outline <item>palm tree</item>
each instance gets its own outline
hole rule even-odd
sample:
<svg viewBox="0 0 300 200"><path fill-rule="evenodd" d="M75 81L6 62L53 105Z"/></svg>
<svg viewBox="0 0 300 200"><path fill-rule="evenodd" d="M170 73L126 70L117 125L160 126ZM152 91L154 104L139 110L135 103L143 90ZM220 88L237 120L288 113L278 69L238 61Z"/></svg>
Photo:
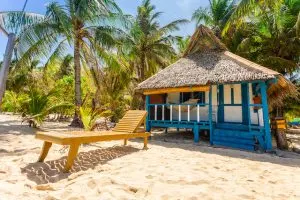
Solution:
<svg viewBox="0 0 300 200"><path fill-rule="evenodd" d="M14 49L15 49L18 42L18 38L21 32L27 28L30 24L36 23L42 20L43 16L41 15L36 14L32 13L25 13L24 11L27 1L26 1L23 7L23 11L5 12L0 12L0 31L4 33L4 35L8 37L8 40L4 57L3 61L0 66L0 106L1 108L2 99L4 95L6 87L6 83L8 75L10 65L12 60L13 54ZM17 54L15 50L15 55Z"/></svg>
<svg viewBox="0 0 300 200"><path fill-rule="evenodd" d="M176 44L179 54L179 56L182 56L186 50L188 46L188 45L190 42L191 37L189 36L185 37L178 37Z"/></svg>
<svg viewBox="0 0 300 200"><path fill-rule="evenodd" d="M79 118L79 109L82 103L81 94L81 68L82 64L89 64L87 58L93 56L98 55L107 62L114 64L116 64L105 50L115 45L115 42L111 34L113 29L112 24L116 26L120 25L120 19L123 19L120 10L113 0L92 0L88 1L78 0L66 0L65 5L60 5L56 2L48 4L45 18L42 22L34 25L23 34L20 43L20 50L23 54L22 58L20 59L19 64L29 62L31 57L48 58L47 64L62 58L68 53L68 48L73 49L75 82L75 104L76 108L73 120L71 124L73 126L83 126Z"/></svg>
<svg viewBox="0 0 300 200"><path fill-rule="evenodd" d="M143 0L142 5L137 8L137 15L134 20L133 24L122 46L122 52L134 67L136 71L139 81L142 81L146 78L152 75L157 71L158 67L164 67L170 64L170 60L176 56L176 53L172 45L176 38L169 34L172 32L179 29L179 25L189 22L186 20L177 20L170 23L162 27L161 28L157 18L163 13L159 12L155 12L155 6L151 4L150 0Z"/></svg>
<svg viewBox="0 0 300 200"><path fill-rule="evenodd" d="M69 76L73 74L74 70L73 71L74 67L73 65L74 63L73 56L70 54L66 55L62 60L60 64L59 62L59 70L56 74L56 79L61 79L65 76Z"/></svg>
<svg viewBox="0 0 300 200"><path fill-rule="evenodd" d="M220 38L220 34L226 23L229 18L234 11L235 7L235 0L209 0L210 5L206 8L201 7L196 10L193 14L192 16L192 20L196 21L197 26L204 22L206 26L209 26L215 33Z"/></svg>
<svg viewBox="0 0 300 200"><path fill-rule="evenodd" d="M274 69L283 74L289 73L290 74L299 68L300 54L300 40L296 33L296 24L298 19L298 15L300 7L300 0L289 0L284 2L270 13L271 12L261 13L260 15L252 17L250 21L243 25L242 29L235 32L244 31L248 32L245 37L241 37L240 43L235 51L241 55L249 58L257 62Z"/></svg>
<svg viewBox="0 0 300 200"><path fill-rule="evenodd" d="M298 0L262 0L258 1L254 0L240 0L235 10L232 14L230 18L227 22L224 28L222 33L223 35L227 33L229 29L230 28L234 25L240 26L238 25L242 24L242 22L246 21L248 16L253 15L259 15L262 13L275 13L278 8L280 8L283 3L288 4L294 4L296 10L298 7L298 11L299 13L299 9L300 1ZM300 24L300 20L299 18L299 22Z"/></svg>

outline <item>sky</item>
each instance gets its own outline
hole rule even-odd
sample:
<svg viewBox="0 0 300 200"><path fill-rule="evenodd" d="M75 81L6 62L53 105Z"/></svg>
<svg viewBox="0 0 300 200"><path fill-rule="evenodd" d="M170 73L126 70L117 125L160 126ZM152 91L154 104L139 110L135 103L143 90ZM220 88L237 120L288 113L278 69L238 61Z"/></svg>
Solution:
<svg viewBox="0 0 300 200"><path fill-rule="evenodd" d="M186 19L190 20L194 10L201 6L205 7L209 4L208 0L152 0L151 2L156 6L156 10L164 13L160 18L160 24L163 25L168 23L177 19ZM28 0L28 3L26 9L27 12L32 12L41 14L45 13L47 4L53 0ZM5 11L18 11L22 10L23 5L26 0L0 0L0 12ZM115 0L122 9L124 13L134 15L136 14L136 8L141 4L142 0ZM195 29L195 23L192 22L186 25L182 25L180 31L174 33L174 35L192 35ZM7 39L0 31L0 60L2 60L5 50ZM63 4L65 0L55 0L58 2Z"/></svg>

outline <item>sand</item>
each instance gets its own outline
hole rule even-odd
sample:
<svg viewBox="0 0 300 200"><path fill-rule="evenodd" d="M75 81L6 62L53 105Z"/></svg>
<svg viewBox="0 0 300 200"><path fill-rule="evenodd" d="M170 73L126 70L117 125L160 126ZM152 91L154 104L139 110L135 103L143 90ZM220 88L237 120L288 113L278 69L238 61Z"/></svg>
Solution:
<svg viewBox="0 0 300 200"><path fill-rule="evenodd" d="M143 144L141 140L130 141L128 146L124 147L121 142L96 143L91 145L85 145L80 148L80 153L71 173L61 173L66 158L67 150L58 145L53 145L50 151L45 163L36 163L42 145L41 141L33 139L36 130L21 124L19 118L15 116L0 115L0 200L13 199L45 199L49 200L60 199L76 200L83 199L174 199L282 199L300 199L300 156L295 154L285 158L270 154L262 154L219 148L214 148L203 142L198 145L194 145L189 135L170 134L166 136L153 136L147 151L142 150ZM66 123L46 123L43 128L61 131L69 129Z"/></svg>

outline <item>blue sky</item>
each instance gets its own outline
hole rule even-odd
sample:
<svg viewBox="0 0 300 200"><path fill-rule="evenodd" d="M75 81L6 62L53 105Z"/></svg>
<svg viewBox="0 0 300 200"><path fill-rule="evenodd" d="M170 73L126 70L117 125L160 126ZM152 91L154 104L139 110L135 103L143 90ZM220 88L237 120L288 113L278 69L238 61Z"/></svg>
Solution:
<svg viewBox="0 0 300 200"><path fill-rule="evenodd" d="M194 10L201 6L208 6L208 0L152 0L152 4L156 5L157 11L161 11L164 13L161 17L160 20L161 26L177 19L190 19L192 14ZM47 3L51 2L51 0L29 0L25 11L38 13L43 14L45 13ZM141 4L142 0L116 0L119 6L123 9L124 13L135 15L137 6ZM0 11L10 11L21 10L25 0L0 0L1 2L0 7ZM180 31L175 33L177 35L191 35L195 28L195 24L193 23L182 26ZM5 49L7 38L0 32L0 61L2 59ZM63 3L65 0L57 0L55 1Z"/></svg>

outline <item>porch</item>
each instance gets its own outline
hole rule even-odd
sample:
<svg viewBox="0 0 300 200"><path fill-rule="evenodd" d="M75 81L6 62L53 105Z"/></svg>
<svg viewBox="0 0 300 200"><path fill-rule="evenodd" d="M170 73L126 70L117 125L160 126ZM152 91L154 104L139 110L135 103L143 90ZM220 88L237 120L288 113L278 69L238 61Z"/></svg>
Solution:
<svg viewBox="0 0 300 200"><path fill-rule="evenodd" d="M208 100L194 103L188 103L192 99L178 103L168 103L166 98L172 94L170 93L159 94L164 96L159 102L153 94L146 95L146 107L148 114L146 126L148 132L154 127L166 128L166 132L168 128L187 129L192 129L195 143L200 141L202 131L209 133L209 141L211 145L225 146L242 149L251 150L261 149L265 150L272 149L267 106L266 91L267 84L264 82L256 82L258 83L239 83L227 85L216 85L210 86L208 90L202 91ZM256 92L260 94L262 99L261 103L257 103L253 102L254 93L252 84L257 86ZM180 98L185 95L180 93ZM230 98L230 103L227 99ZM255 114L254 110L258 111Z"/></svg>

